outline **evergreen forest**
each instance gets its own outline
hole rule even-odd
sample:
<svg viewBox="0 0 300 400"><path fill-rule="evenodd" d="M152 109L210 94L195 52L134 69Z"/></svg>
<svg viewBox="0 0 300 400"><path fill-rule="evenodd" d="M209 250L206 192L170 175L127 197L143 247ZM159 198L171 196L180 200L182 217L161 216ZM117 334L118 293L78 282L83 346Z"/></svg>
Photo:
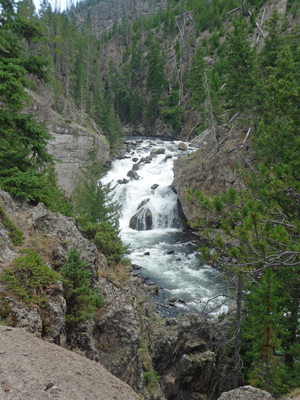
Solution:
<svg viewBox="0 0 300 400"><path fill-rule="evenodd" d="M135 18L115 20L110 28L100 33L95 33L90 12L95 0L82 1L62 12L42 0L37 11L32 0L0 0L0 186L14 197L35 203L42 202L52 210L76 217L81 230L107 256L110 266L119 263L126 252L119 237L116 205L111 202L111 188L96 185L104 170L92 154L74 193L73 199L66 198L57 185L53 160L46 150L49 135L33 114L21 113L30 100L27 89L34 90L40 82L52 88L54 96L53 108L67 119L72 119L76 108L82 123L88 118L93 120L107 138L112 157L122 148L123 126L146 126L149 132L155 132L158 121L162 121L174 137L187 140L202 133L208 127L226 124L231 129L246 129L250 134L256 162L247 169L238 167L247 189L239 192L232 189L212 200L199 191L187 193L188 198L215 215L218 222L213 226L200 219L198 225L207 237L207 245L200 249L203 259L221 266L236 284L232 297L236 305L236 313L228 331L228 349L236 385L250 384L279 396L300 385L300 270L300 133L300 49L299 0L287 0L285 12L280 14L272 1L256 0L240 1L234 0L170 0L154 14L137 13ZM106 57L108 47L117 44L122 51L120 63ZM272 8L267 22L261 20L264 7ZM80 13L85 13L84 23L78 24ZM236 245L228 246L228 239ZM221 234L215 236L215 227Z"/></svg>

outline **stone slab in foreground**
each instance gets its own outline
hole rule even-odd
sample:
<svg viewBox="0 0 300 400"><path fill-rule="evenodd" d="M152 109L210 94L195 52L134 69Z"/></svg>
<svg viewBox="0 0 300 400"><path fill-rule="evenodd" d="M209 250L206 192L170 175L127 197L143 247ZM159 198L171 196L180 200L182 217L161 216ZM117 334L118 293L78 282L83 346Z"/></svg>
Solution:
<svg viewBox="0 0 300 400"><path fill-rule="evenodd" d="M49 399L72 400L94 399L101 400L140 400L139 396L127 385L111 374L100 364L90 360L80 355L51 343L46 342L23 330L4 326L0 326L0 399L21 400L40 400Z"/></svg>

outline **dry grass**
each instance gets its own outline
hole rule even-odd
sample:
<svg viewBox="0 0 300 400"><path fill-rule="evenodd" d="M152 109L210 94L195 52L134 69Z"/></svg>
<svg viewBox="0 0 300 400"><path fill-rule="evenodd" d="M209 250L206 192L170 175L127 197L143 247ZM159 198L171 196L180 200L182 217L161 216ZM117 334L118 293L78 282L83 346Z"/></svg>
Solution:
<svg viewBox="0 0 300 400"><path fill-rule="evenodd" d="M99 277L105 278L116 285L123 283L121 282L126 282L130 277L130 267L128 264L121 261L121 262L111 268L110 267L101 269L98 270Z"/></svg>
<svg viewBox="0 0 300 400"><path fill-rule="evenodd" d="M300 388L297 388L295 389L289 393L285 395L280 399L283 400L300 400Z"/></svg>
<svg viewBox="0 0 300 400"><path fill-rule="evenodd" d="M28 238L27 247L29 248L38 254L45 259L49 259L49 255L51 254L51 250L57 245L55 238L46 236L42 233L43 234L37 234L33 235Z"/></svg>

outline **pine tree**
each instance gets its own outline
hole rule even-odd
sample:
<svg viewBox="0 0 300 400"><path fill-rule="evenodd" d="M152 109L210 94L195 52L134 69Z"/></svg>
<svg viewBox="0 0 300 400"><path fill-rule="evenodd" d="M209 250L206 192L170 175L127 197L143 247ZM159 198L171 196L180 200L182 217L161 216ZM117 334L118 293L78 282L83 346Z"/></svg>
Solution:
<svg viewBox="0 0 300 400"><path fill-rule="evenodd" d="M135 89L132 95L130 103L130 121L134 123L136 123L140 120L142 116L143 104L143 100L137 89Z"/></svg>
<svg viewBox="0 0 300 400"><path fill-rule="evenodd" d="M184 112L183 108L179 104L179 92L178 85L171 89L167 97L161 102L162 106L161 114L166 125L171 126L175 131L179 130L183 122L184 116Z"/></svg>
<svg viewBox="0 0 300 400"><path fill-rule="evenodd" d="M250 348L247 353L247 357L250 357L251 363L250 371L248 371L249 383L253 386L273 392L284 391L283 379L285 374L284 367L281 356L282 350L280 339L283 333L283 327L281 324L282 314L282 306L284 303L284 297L278 298L278 289L282 283L278 278L278 275L269 268L263 275L256 287L252 287L247 299L246 307L247 313L243 329L244 330L245 340L249 345Z"/></svg>
<svg viewBox="0 0 300 400"><path fill-rule="evenodd" d="M192 97L191 98L191 103L194 108L201 110L203 110L203 105L205 98L204 75L205 67L206 67L204 59L204 52L202 47L198 46L195 53L194 57L192 58L190 70L188 74L187 83L189 89L190 89Z"/></svg>
<svg viewBox="0 0 300 400"><path fill-rule="evenodd" d="M228 49L226 55L226 67L227 77L225 89L225 99L227 103L227 107L235 112L237 111L241 112L245 111L246 113L250 111L255 103L254 90L256 85L255 68L256 55L255 50L251 48L248 39L248 35L246 27L246 22L244 19L236 18L233 23L234 27L234 31L228 35Z"/></svg>
<svg viewBox="0 0 300 400"><path fill-rule="evenodd" d="M81 168L81 172L78 176L74 189L72 197L75 210L79 216L80 225L84 226L90 223L98 223L107 221L114 226L118 227L118 205L112 201L113 193L113 189L110 184L106 185L102 184L100 179L102 178L105 171L104 164L97 159L97 152L94 148L89 155L89 160L85 166Z"/></svg>
<svg viewBox="0 0 300 400"><path fill-rule="evenodd" d="M283 43L283 39L279 31L280 27L279 26L279 22L280 16L277 10L275 8L270 18L266 24L268 31L268 36L266 37L264 46L259 56L260 61L260 65L265 69L269 67L275 67L276 63L277 57L282 47ZM268 75L267 70L265 70L263 75Z"/></svg>
<svg viewBox="0 0 300 400"><path fill-rule="evenodd" d="M63 280L64 287L67 306L66 315L66 319L69 330L73 323L77 323L93 317L96 311L97 307L103 304L103 300L91 286L90 279L91 273L88 269L88 263L81 260L81 255L77 249L72 248L64 265L60 270Z"/></svg>
<svg viewBox="0 0 300 400"><path fill-rule="evenodd" d="M46 148L49 136L44 128L37 123L34 116L21 114L25 101L29 99L25 89L31 87L32 83L27 78L27 74L32 73L38 78L46 79L45 67L49 63L39 57L27 55L26 46L22 40L26 40L27 44L39 38L40 32L37 24L24 19L13 11L14 4L10 1L3 5L3 11L1 21L0 37L2 45L0 51L0 97L1 101L0 114L0 187L10 192L13 196L40 201L43 197L47 180L46 173L47 166L53 161Z"/></svg>
<svg viewBox="0 0 300 400"><path fill-rule="evenodd" d="M163 54L160 54L160 50L159 43L152 38L150 43L149 50L147 58L148 64L147 87L149 91L155 95L159 96L163 91L166 85L165 66L166 62Z"/></svg>

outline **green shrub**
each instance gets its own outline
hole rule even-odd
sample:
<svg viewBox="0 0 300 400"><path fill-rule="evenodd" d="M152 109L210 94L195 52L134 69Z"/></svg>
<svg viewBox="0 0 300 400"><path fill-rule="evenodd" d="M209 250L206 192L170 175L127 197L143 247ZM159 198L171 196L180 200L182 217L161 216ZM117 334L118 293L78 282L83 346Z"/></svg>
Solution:
<svg viewBox="0 0 300 400"><path fill-rule="evenodd" d="M22 231L17 227L12 222L7 215L3 207L1 205L0 208L0 219L5 227L9 230L9 235L12 241L12 243L16 246L22 244L24 240L24 236Z"/></svg>
<svg viewBox="0 0 300 400"><path fill-rule="evenodd" d="M156 371L148 371L144 372L144 383L147 389L147 390L152 398L154 397L153 388L154 390L157 385L157 383L160 378L157 373Z"/></svg>
<svg viewBox="0 0 300 400"><path fill-rule="evenodd" d="M5 269L1 277L1 280L8 283L9 289L23 301L28 304L32 303L41 305L48 300L47 295L47 288L59 279L59 275L44 264L41 257L31 250L24 250L26 256L21 256L14 260L14 267L11 269Z"/></svg>
<svg viewBox="0 0 300 400"><path fill-rule="evenodd" d="M89 278L91 274L87 267L87 262L82 262L80 253L77 249L73 248L69 251L69 255L65 264L60 271L62 276L65 292L65 296L67 304L66 321L70 323L75 322L79 322L84 320L93 318L97 308L103 305L103 300L96 290L91 287Z"/></svg>
<svg viewBox="0 0 300 400"><path fill-rule="evenodd" d="M98 251L105 255L108 261L109 265L113 266L117 263L119 263L124 255L127 251L127 247L123 246L123 244L120 238L118 229L106 221L102 221L104 222L99 223L97 227L97 231L93 241L97 247Z"/></svg>
<svg viewBox="0 0 300 400"><path fill-rule="evenodd" d="M124 246L119 236L119 232L118 228L107 221L103 221L99 223L89 223L84 226L81 229L85 237L90 241L94 242L99 252L105 255L107 259L110 266L113 266L121 261L123 257L127 252L128 247Z"/></svg>

